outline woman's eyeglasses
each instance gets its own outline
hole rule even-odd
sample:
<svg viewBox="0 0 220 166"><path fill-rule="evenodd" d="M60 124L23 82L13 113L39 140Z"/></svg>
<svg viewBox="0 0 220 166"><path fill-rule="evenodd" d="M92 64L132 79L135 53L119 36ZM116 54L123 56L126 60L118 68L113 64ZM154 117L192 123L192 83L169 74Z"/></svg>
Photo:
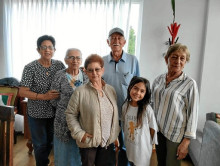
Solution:
<svg viewBox="0 0 220 166"><path fill-rule="evenodd" d="M69 56L67 56L67 59L74 61L75 60L80 61L81 59L81 57Z"/></svg>
<svg viewBox="0 0 220 166"><path fill-rule="evenodd" d="M94 69L87 69L88 74L89 73L93 73L95 70L96 73L100 72L102 68L96 68Z"/></svg>
<svg viewBox="0 0 220 166"><path fill-rule="evenodd" d="M47 48L50 50L54 50L54 47L52 46L40 46L40 49L45 50L47 50Z"/></svg>

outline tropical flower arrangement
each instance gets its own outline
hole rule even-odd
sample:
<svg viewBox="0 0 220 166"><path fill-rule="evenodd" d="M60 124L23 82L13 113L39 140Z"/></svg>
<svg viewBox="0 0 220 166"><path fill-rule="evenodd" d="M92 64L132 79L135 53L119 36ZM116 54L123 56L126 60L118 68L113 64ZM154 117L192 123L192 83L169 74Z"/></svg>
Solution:
<svg viewBox="0 0 220 166"><path fill-rule="evenodd" d="M177 38L177 34L180 27L180 23L179 26L177 22L175 22L175 0L171 0L171 4L173 12L173 22L170 26L170 28L168 25L168 29L171 36L171 40L169 37L169 45L171 45L175 43L177 43L177 42L179 38L178 36Z"/></svg>

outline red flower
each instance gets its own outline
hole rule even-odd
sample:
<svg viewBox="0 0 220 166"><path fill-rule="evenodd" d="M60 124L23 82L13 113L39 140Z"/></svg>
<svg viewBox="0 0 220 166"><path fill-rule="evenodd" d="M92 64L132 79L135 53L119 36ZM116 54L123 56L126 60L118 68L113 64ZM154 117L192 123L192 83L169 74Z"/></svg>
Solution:
<svg viewBox="0 0 220 166"><path fill-rule="evenodd" d="M174 24L171 24L170 28L168 25L168 29L172 37L172 41L171 41L170 45L174 44L175 40L176 37L180 26L180 23L178 26L176 22L172 23ZM176 41L177 43L177 40Z"/></svg>

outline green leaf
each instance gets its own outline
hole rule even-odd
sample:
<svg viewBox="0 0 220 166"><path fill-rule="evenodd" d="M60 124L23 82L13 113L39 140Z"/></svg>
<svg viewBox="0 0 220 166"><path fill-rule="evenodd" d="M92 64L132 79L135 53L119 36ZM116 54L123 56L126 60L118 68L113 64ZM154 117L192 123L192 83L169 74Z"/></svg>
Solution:
<svg viewBox="0 0 220 166"><path fill-rule="evenodd" d="M171 0L171 2L173 13L174 19L175 21L175 0Z"/></svg>

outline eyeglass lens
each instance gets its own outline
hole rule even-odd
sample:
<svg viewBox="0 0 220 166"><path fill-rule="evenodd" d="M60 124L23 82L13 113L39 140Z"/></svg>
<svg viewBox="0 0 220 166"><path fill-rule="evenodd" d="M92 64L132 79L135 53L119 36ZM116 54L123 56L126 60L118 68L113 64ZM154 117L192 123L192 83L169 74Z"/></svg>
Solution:
<svg viewBox="0 0 220 166"><path fill-rule="evenodd" d="M67 58L71 60L78 60L78 61L82 58L80 57L68 56Z"/></svg>
<svg viewBox="0 0 220 166"><path fill-rule="evenodd" d="M91 73L95 71L96 72L100 72L101 70L101 68L96 68L94 69L87 69L88 72Z"/></svg>
<svg viewBox="0 0 220 166"><path fill-rule="evenodd" d="M41 46L39 47L43 50L46 50L48 48L50 50L54 50L54 47L52 46Z"/></svg>

